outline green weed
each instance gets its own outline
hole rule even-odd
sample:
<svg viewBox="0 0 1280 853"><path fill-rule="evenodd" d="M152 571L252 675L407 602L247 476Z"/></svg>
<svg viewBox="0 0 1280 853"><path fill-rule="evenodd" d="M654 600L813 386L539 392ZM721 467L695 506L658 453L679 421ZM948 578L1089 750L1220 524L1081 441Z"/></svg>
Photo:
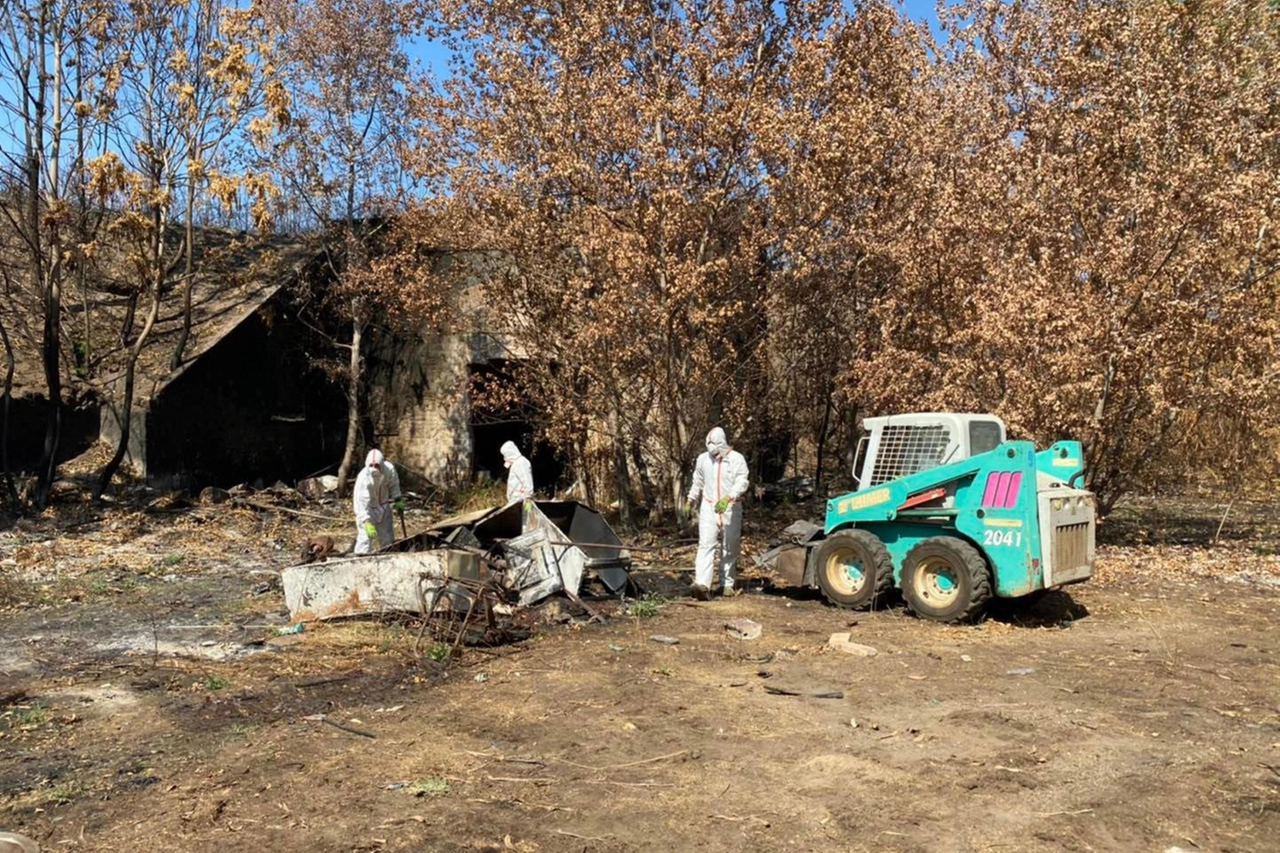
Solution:
<svg viewBox="0 0 1280 853"><path fill-rule="evenodd" d="M46 707L37 703L27 708L20 709L13 717L14 725L19 728L36 728L45 724L48 720L48 713Z"/></svg>
<svg viewBox="0 0 1280 853"><path fill-rule="evenodd" d="M630 613L633 617L644 619L657 617L661 611L661 603L652 599L644 599L632 603L630 607Z"/></svg>
<svg viewBox="0 0 1280 853"><path fill-rule="evenodd" d="M50 790L47 797L47 801L62 805L70 803L85 793L85 786L77 781L71 780L57 785Z"/></svg>
<svg viewBox="0 0 1280 853"><path fill-rule="evenodd" d="M408 790L416 796L421 797L425 796L432 797L446 796L450 791L450 787L447 781L436 777L426 779L414 782Z"/></svg>

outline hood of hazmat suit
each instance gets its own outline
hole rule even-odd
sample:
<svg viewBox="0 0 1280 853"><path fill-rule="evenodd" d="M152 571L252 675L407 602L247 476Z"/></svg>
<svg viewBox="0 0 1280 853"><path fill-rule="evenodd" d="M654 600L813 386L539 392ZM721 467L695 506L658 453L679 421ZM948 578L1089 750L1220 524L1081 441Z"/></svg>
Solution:
<svg viewBox="0 0 1280 853"><path fill-rule="evenodd" d="M367 486L370 492L370 498L375 504L379 502L378 494L383 483L385 472L383 464L384 458L379 450L375 449L366 454L365 469L368 473Z"/></svg>
<svg viewBox="0 0 1280 853"><path fill-rule="evenodd" d="M714 458L720 458L729 451L729 445L724 430L718 426L709 431L706 438L706 444L707 452Z"/></svg>
<svg viewBox="0 0 1280 853"><path fill-rule="evenodd" d="M505 466L509 468L522 455L514 443L509 440L500 446L500 451L503 458Z"/></svg>
<svg viewBox="0 0 1280 853"><path fill-rule="evenodd" d="M500 451L504 459L504 463L508 470L507 499L508 504L517 501L533 498L534 486L531 465L529 460L523 456L513 442L508 441L501 446Z"/></svg>

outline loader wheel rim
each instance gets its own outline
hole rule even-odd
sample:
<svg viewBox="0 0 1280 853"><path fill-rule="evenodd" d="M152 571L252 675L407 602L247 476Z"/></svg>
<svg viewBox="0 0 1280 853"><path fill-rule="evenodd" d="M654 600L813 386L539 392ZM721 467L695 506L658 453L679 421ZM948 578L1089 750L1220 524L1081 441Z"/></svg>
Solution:
<svg viewBox="0 0 1280 853"><path fill-rule="evenodd" d="M866 581L865 573L862 562L852 549L841 548L830 555L827 559L825 569L827 578L838 593L842 595L851 596L858 594L862 589Z"/></svg>
<svg viewBox="0 0 1280 853"><path fill-rule="evenodd" d="M921 597L929 606L941 609L953 603L960 595L960 584L958 575L950 562L942 558L931 558L921 562L917 569L917 588Z"/></svg>

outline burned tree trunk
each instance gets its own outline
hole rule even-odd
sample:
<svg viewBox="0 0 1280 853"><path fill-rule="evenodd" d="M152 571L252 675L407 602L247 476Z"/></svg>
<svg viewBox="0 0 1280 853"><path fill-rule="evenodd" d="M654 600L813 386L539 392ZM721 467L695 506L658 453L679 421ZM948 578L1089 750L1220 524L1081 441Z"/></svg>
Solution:
<svg viewBox="0 0 1280 853"><path fill-rule="evenodd" d="M192 321L193 291L195 274L194 243L196 235L194 224L195 191L189 187L187 197L185 215L185 238L182 323L170 363L170 370L176 370L181 366L185 349L190 336ZM193 162L196 154L193 146L188 155Z"/></svg>
<svg viewBox="0 0 1280 853"><path fill-rule="evenodd" d="M353 468L360 436L360 422L359 391L362 383L363 365L361 351L363 332L360 305L355 305L353 310L352 333L350 347L349 374L346 391L348 406L348 416L347 431L343 455L337 474L338 480L337 491L344 494Z"/></svg>
<svg viewBox="0 0 1280 853"><path fill-rule="evenodd" d="M142 329L130 349L125 369L123 394L118 415L120 427L120 439L114 455L104 468L93 496L95 500L99 500L109 487L112 479L119 468L128 449L134 393L136 366L141 351L157 319L160 305L159 287L157 282L152 288L150 307Z"/></svg>
<svg viewBox="0 0 1280 853"><path fill-rule="evenodd" d="M122 347L128 347L130 338L135 324L137 300L137 293L132 293L127 300L125 316L120 328L119 337L119 342Z"/></svg>
<svg viewBox="0 0 1280 853"><path fill-rule="evenodd" d="M816 459L814 481L814 495L824 495L823 488L824 460L832 410L832 384L830 379L827 384L823 414L818 431L816 445Z"/></svg>
<svg viewBox="0 0 1280 853"><path fill-rule="evenodd" d="M614 487L618 504L619 522L625 528L632 527L632 486L627 456L627 444L622 425L622 418L618 408L618 395L614 393L608 412L608 426L610 434L608 438L613 464Z"/></svg>
<svg viewBox="0 0 1280 853"><path fill-rule="evenodd" d="M15 371L15 361L10 340L3 322L0 322L0 339L2 339L7 361L3 395L3 409L0 413L0 463L3 467L3 476L7 498L14 511L19 509L19 501L10 466L9 455L9 438L10 408L13 378Z"/></svg>

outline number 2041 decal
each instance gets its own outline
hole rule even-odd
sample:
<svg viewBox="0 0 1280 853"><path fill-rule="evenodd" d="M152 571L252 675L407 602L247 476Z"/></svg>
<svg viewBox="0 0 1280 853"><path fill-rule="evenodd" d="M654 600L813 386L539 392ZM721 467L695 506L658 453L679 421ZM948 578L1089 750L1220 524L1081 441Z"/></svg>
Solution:
<svg viewBox="0 0 1280 853"><path fill-rule="evenodd" d="M984 545L989 546L1020 547L1022 543L1022 532L1013 530L997 530L989 529L984 531Z"/></svg>

